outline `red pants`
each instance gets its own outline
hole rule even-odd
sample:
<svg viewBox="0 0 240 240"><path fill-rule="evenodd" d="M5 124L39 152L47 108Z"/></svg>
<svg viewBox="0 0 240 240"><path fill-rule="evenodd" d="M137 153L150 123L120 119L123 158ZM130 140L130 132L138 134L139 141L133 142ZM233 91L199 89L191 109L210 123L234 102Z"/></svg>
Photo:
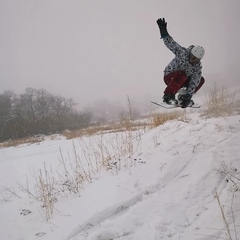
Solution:
<svg viewBox="0 0 240 240"><path fill-rule="evenodd" d="M184 71L177 71L175 72L169 73L168 75L164 76L164 82L165 82L167 86L164 92L166 94L176 94L180 88L184 87L188 87L188 86L190 79L188 79ZM199 84L196 88L194 92L195 93L201 88L205 81L205 80L202 76Z"/></svg>

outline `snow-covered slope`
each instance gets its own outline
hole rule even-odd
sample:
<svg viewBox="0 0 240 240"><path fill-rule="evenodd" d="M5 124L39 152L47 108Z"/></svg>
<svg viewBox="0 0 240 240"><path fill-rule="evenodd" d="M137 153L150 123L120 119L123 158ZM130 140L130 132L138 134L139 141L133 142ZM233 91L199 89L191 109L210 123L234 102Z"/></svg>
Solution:
<svg viewBox="0 0 240 240"><path fill-rule="evenodd" d="M0 209L0 238L6 240L31 240L35 239L52 240L107 240L114 239L121 240L192 239L227 239L227 232L216 195L217 194L220 201L220 205L224 207L224 213L231 231L232 239L240 239L240 213L240 191L235 191L233 200L233 181L222 172L233 169L239 174L240 164L240 116L234 116L225 118L211 119L200 118L198 113L187 114L187 118L168 122L163 125L139 134L134 149L134 153L130 160L124 159L132 163L118 172L102 170L95 175L92 183L85 184L78 194L59 198L56 204L53 217L46 223L41 216L40 203L23 192L19 187L18 183L26 182L26 176L31 174L34 168L41 168L44 162L50 163L56 169L59 163L59 149L65 154L71 152L73 141L63 139L46 141L28 146L0 149L0 178L1 182ZM78 139L74 139L75 146L78 151ZM24 215L24 210L31 210ZM30 186L34 184L29 182Z"/></svg>

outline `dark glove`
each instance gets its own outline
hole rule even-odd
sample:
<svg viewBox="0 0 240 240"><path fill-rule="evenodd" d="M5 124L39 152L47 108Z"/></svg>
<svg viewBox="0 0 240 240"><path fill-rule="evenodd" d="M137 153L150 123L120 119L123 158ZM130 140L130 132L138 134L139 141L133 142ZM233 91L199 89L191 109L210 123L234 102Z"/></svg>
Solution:
<svg viewBox="0 0 240 240"><path fill-rule="evenodd" d="M164 18L161 19L161 18L157 20L157 24L158 24L160 30L161 38L165 38L165 37L169 36L167 29L167 21L166 23Z"/></svg>
<svg viewBox="0 0 240 240"><path fill-rule="evenodd" d="M191 101L192 95L187 93L187 94L179 96L178 101L179 99L179 103L181 107L181 108L185 108L189 105Z"/></svg>

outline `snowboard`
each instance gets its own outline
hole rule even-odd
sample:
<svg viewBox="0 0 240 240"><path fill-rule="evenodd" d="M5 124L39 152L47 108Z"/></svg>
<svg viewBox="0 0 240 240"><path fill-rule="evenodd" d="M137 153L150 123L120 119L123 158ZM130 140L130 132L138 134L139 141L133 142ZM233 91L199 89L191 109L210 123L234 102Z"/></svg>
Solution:
<svg viewBox="0 0 240 240"><path fill-rule="evenodd" d="M167 109L180 108L178 107L182 108L181 107L180 105L170 105L163 102L157 102L151 101L151 103L152 103L159 106L164 108ZM201 106L195 103L193 104L195 105L189 106L187 107L189 108L200 108Z"/></svg>

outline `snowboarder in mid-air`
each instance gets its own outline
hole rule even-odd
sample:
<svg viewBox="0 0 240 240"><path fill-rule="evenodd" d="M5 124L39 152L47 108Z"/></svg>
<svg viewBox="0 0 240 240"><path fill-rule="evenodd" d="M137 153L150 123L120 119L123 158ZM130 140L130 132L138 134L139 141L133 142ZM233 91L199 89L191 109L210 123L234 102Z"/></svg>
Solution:
<svg viewBox="0 0 240 240"><path fill-rule="evenodd" d="M201 88L205 81L202 75L202 66L200 61L203 57L205 52L203 47L199 46L191 46L187 48L182 47L176 42L173 39L169 34L167 30L167 23L163 17L157 20L160 31L161 38L162 38L165 45L175 54L175 58L168 64L164 71L164 81L167 86L164 92L163 100L166 104L177 105L183 108L193 105L192 95L198 91ZM175 95L180 89L184 90L178 95L177 99L175 99Z"/></svg>

